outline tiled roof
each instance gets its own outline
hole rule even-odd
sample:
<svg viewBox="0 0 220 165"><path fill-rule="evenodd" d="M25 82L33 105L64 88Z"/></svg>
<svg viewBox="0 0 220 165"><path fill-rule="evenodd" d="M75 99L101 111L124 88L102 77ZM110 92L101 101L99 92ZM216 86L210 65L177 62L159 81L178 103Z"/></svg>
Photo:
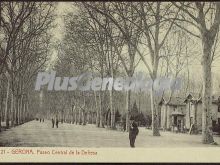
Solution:
<svg viewBox="0 0 220 165"><path fill-rule="evenodd" d="M196 96L194 93L194 95L190 93L186 98L185 101L186 102L188 98L190 101L198 102L202 102L202 96L198 94ZM219 103L220 101L220 94L213 94L212 97L212 103Z"/></svg>
<svg viewBox="0 0 220 165"><path fill-rule="evenodd" d="M168 97L163 97L160 102L159 104L162 105L160 104L175 105L181 105L181 106L185 105L186 101L189 100L195 103L202 102L202 98L200 94L198 93L189 93L185 98L183 97L175 97L173 96L170 100L170 102ZM219 102L220 104L220 95L216 94L217 95L213 95L212 98L212 103L218 104Z"/></svg>
<svg viewBox="0 0 220 165"><path fill-rule="evenodd" d="M200 93L190 92L186 97L186 99L199 100L201 98L201 94Z"/></svg>
<svg viewBox="0 0 220 165"><path fill-rule="evenodd" d="M185 105L184 100L186 99L179 97L172 97L168 103L166 104L169 105Z"/></svg>
<svg viewBox="0 0 220 165"><path fill-rule="evenodd" d="M160 104L173 105L177 105L184 106L185 105L184 100L186 99L179 97L172 97L171 99L167 101L163 98L162 99L160 103Z"/></svg>

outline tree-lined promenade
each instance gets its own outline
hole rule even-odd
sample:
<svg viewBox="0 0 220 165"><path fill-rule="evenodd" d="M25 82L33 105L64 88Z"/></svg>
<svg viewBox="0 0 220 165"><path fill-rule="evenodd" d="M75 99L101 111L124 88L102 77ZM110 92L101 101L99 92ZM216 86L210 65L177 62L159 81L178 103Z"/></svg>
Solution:
<svg viewBox="0 0 220 165"><path fill-rule="evenodd" d="M0 61L0 128L8 129L37 118L44 118L50 120L56 115L61 122L84 125L88 122L99 127L101 131L104 127L115 130L118 125L124 123L120 126L127 131L129 130L129 120L136 114L137 119L141 116L144 122L138 124L152 128L152 136L160 136L160 108L159 104L163 97L168 97L168 102L175 96L185 96L192 91L200 94L202 99L202 143L207 144L213 143L211 110L212 98L214 91L212 67L214 62L218 60L219 48L220 3L214 2L92 2L78 2L68 3L71 10L63 13L61 17L64 25L63 38L59 40L54 39L52 31L56 28L56 11L59 7L59 3L55 2L0 2L0 22L0 40L1 44ZM153 83L160 77L169 77L173 78L182 77L182 85L180 91L164 90L161 95L157 95L157 91L152 85L149 92L125 90L121 91L115 90L94 90L89 92L77 90L69 92L65 91L48 91L44 88L39 91L34 90L38 72L50 71L55 70L58 77L72 77L87 72L93 72L92 77L101 77L96 80L96 85L100 83L100 79L107 77L114 79L118 77L127 77L138 76L138 70L142 66L143 73L148 75ZM198 73L189 67L195 63L200 63L201 80L195 80L194 75ZM56 85L61 90L66 81L59 81ZM56 51L56 58L53 56ZM119 80L119 84L124 82ZM2 121L5 125L1 126Z"/></svg>
<svg viewBox="0 0 220 165"><path fill-rule="evenodd" d="M97 147L107 148L114 147L112 148L118 147L129 148L128 132L126 132L107 130L104 128L98 128L94 125L88 125L84 126L68 124L59 124L59 128L51 128L51 121L47 120L41 122L34 120L6 131L2 132L0 138L0 146L13 147L84 147L88 148ZM201 135L178 134L169 132L161 132L161 137L155 138L152 134L152 130L144 128L139 128L140 132L136 140L135 146L138 148L158 148L163 147L167 148L174 147L217 147L214 145L205 145L201 143ZM216 142L220 142L220 136L215 136L214 138Z"/></svg>
<svg viewBox="0 0 220 165"><path fill-rule="evenodd" d="M42 2L37 3L35 2L0 2L0 22L1 29L0 34L1 45L0 56L0 86L1 90L0 101L0 119L6 123L6 128L13 127L28 121L34 117L34 111L32 107L35 106L32 99L34 99L33 88L33 83L35 80L35 76L39 70L43 69L48 61L50 53L51 41L51 35L49 32L53 25L55 4Z"/></svg>

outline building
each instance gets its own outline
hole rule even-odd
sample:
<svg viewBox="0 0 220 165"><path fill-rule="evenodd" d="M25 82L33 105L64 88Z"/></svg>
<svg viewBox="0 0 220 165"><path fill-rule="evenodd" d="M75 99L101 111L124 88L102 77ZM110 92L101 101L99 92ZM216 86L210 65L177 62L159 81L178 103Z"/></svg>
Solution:
<svg viewBox="0 0 220 165"><path fill-rule="evenodd" d="M202 99L201 95L194 93L189 93L185 98L183 97L172 97L170 100L166 101L163 97L159 104L161 107L161 116L160 123L161 129L166 130L177 130L181 132L188 131L189 131L192 125L195 126L196 130L201 131L202 129ZM212 123L210 123L210 127L212 127L213 131L217 132L220 131L220 96L218 95L213 95L212 98L212 102L211 113Z"/></svg>
<svg viewBox="0 0 220 165"><path fill-rule="evenodd" d="M188 131L189 130L192 124L197 125L197 128L201 129L200 128L201 124L202 126L202 108L200 102L201 104L201 95L197 93L189 93L186 97L185 101L183 102L186 103L186 114L185 118L186 122L185 127Z"/></svg>
<svg viewBox="0 0 220 165"><path fill-rule="evenodd" d="M174 131L176 129L180 131L183 131L185 123L184 117L185 115L186 104L184 103L184 99L179 97L173 97L167 101L163 98L162 99L160 103L161 109L161 114L160 125L163 130L170 130Z"/></svg>
<svg viewBox="0 0 220 165"><path fill-rule="evenodd" d="M185 115L186 123L186 129L190 129L191 125L194 124L199 132L200 131L202 130L202 99L201 95L194 93L189 93L184 102L185 104L186 102L186 117ZM220 127L217 125L220 125L220 109L219 104L220 98L218 95L214 95L212 96L212 100L211 113L212 123L210 123L210 127L212 127L214 132L216 129L216 127Z"/></svg>

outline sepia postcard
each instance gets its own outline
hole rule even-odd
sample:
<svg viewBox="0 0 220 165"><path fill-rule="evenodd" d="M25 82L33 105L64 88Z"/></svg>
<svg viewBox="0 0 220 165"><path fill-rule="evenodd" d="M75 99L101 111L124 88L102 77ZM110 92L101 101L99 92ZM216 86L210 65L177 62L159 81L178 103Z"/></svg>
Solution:
<svg viewBox="0 0 220 165"><path fill-rule="evenodd" d="M198 2L126 1L0 1L0 131L0 162L207 162L220 162L220 34L220 2Z"/></svg>

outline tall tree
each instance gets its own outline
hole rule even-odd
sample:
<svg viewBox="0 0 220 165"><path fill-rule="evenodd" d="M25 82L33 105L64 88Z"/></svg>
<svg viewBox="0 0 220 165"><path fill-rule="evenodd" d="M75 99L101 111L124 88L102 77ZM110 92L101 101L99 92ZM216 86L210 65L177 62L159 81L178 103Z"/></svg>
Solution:
<svg viewBox="0 0 220 165"><path fill-rule="evenodd" d="M174 2L172 3L183 12L180 16L179 21L183 21L195 29L194 31L188 29L181 26L177 23L175 24L192 35L200 39L202 47L202 54L203 54L201 59L203 79L203 101L202 105L203 109L202 126L202 142L206 144L212 143L214 140L210 129L211 123L211 112L212 96L211 98L212 92L212 66L213 48L217 33L218 33L220 24L220 2L182 2L178 3ZM199 34L195 32L198 30Z"/></svg>
<svg viewBox="0 0 220 165"><path fill-rule="evenodd" d="M132 7L133 3L106 3L102 2L104 3L98 3L98 5L93 4L89 3L84 3L85 8L87 8L87 10L90 14L93 19L106 31L107 36L110 40L111 42L110 43L113 47L121 62L126 74L128 77L132 77L134 73L136 67L135 60L137 49L137 45L138 45L141 34L142 33L139 27L135 26L135 24L141 26L142 22L138 17L136 12L135 11ZM128 132L129 126L129 118L131 107L130 103L131 101L131 92L129 89L126 93L126 129ZM97 18L97 14L99 18L100 17L104 17L109 25L112 27L112 23L116 27L109 31L109 26L104 26ZM115 43L115 38L116 36L111 31L115 32L122 40L120 46L120 48L116 41ZM123 56L121 50L121 46L123 46L123 49L127 51L127 56ZM131 18L132 20L128 20L128 18Z"/></svg>

